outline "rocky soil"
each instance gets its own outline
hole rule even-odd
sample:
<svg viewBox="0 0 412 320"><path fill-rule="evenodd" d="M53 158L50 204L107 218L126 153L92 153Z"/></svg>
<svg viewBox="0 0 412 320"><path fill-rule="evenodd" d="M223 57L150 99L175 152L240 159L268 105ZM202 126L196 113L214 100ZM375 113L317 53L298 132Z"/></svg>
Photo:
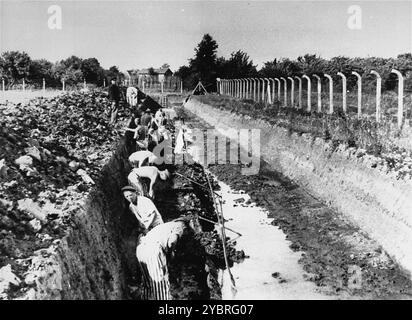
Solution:
<svg viewBox="0 0 412 320"><path fill-rule="evenodd" d="M120 136L118 130L124 126L126 118L122 110L116 127L108 127L108 118L106 113L109 104L105 93L95 91L86 93L69 93L56 97L44 99L39 97L26 104L3 103L0 107L0 192L0 280L2 284L0 290L1 297L14 297L16 292L32 284L31 274L26 271L36 251L58 244L70 225L72 216L76 213L98 177L101 169L110 157Z"/></svg>

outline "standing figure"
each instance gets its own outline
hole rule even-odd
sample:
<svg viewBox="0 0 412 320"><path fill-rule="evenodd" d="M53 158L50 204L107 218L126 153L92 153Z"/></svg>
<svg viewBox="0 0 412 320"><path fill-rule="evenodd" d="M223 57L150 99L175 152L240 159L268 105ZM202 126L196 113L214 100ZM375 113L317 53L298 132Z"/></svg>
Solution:
<svg viewBox="0 0 412 320"><path fill-rule="evenodd" d="M111 114L111 118L109 123L110 125L114 125L116 123L117 119L117 115L119 106L120 96L120 90L118 86L116 84L116 80L112 78L108 91L109 99L111 102L111 110L110 108Z"/></svg>

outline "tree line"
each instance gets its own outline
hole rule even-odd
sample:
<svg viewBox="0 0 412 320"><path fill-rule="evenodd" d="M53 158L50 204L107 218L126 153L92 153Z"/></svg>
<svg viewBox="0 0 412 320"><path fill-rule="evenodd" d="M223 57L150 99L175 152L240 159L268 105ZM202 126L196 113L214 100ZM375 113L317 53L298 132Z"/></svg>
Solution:
<svg viewBox="0 0 412 320"><path fill-rule="evenodd" d="M181 66L175 74L181 77L186 88L194 88L199 80L206 86L209 91L216 89L216 78L228 79L251 78L259 77L264 78L276 78L292 76L313 75L322 76L326 73L332 76L336 90L341 88L341 79L336 72L342 72L347 78L347 90L356 89L357 79L350 73L353 71L358 72L363 78L363 86L364 92L373 92L376 88L376 76L370 74L371 69L376 71L382 76L382 91L393 90L397 87L397 76L390 73L393 68L399 70L405 77L405 91L412 91L412 53L400 54L395 58L366 57L368 58L338 56L327 60L315 54L306 54L295 59L285 58L275 59L264 63L259 71L247 53L241 50L231 53L229 58L217 56L218 44L209 34L205 34L195 49L194 57L190 59L188 65ZM322 80L327 82L327 78Z"/></svg>
<svg viewBox="0 0 412 320"><path fill-rule="evenodd" d="M124 76L115 65L108 69L104 69L96 58L89 58L83 59L73 55L65 59L53 63L45 59L31 59L29 55L25 52L15 51L5 51L0 56L0 77L4 79L7 87L12 89L13 85L22 83L22 79L25 79L25 83L30 86L31 85L38 87L42 85L44 78L46 83L47 87L61 87L63 79L66 85L74 86L85 81L89 84L94 84L101 87L105 82L107 86L110 79L116 78L120 81L123 80Z"/></svg>

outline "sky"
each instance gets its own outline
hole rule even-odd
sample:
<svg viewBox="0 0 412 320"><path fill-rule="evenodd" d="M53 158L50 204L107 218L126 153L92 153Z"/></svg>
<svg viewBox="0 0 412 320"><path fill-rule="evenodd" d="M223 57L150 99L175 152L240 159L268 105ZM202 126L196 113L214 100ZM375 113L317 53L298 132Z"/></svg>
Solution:
<svg viewBox="0 0 412 320"><path fill-rule="evenodd" d="M294 59L307 53L320 55L325 58L341 55L352 57L359 56L395 57L399 54L412 51L412 1L213 1L38 1L0 0L0 52L11 50L25 51L34 59L44 58L54 62L75 55L83 58L96 57L105 69L116 64L122 71L152 67L158 67L167 62L174 71L194 56L194 49L205 33L209 33L218 43L218 56L230 57L230 53L240 49L247 53L259 68L267 61L284 57ZM50 5L58 5L61 9L61 29L50 29L48 22L53 13L47 13ZM361 29L350 28L354 21L354 12L347 9L356 4L361 10Z"/></svg>

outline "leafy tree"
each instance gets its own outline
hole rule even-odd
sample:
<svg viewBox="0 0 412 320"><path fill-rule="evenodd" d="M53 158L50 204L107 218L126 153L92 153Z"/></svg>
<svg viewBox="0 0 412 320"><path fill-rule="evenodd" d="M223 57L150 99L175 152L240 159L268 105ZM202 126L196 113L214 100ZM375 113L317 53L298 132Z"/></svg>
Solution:
<svg viewBox="0 0 412 320"><path fill-rule="evenodd" d="M219 58L217 61L217 65L219 66L219 75L224 78L242 78L253 77L257 75L256 66L253 65L253 62L248 55L248 54L240 50L236 52L232 52L230 57L227 61L223 58Z"/></svg>
<svg viewBox="0 0 412 320"><path fill-rule="evenodd" d="M115 79L119 82L123 81L125 77L124 74L120 72L117 66L113 66L106 70L105 71L105 76L108 81Z"/></svg>
<svg viewBox="0 0 412 320"><path fill-rule="evenodd" d="M82 59L75 56L71 56L71 57L56 63L53 68L54 78L59 82L63 80L69 84L75 84L83 81L84 77L83 73L81 69L82 65Z"/></svg>
<svg viewBox="0 0 412 320"><path fill-rule="evenodd" d="M99 84L103 81L104 73L104 72L99 62L96 58L87 58L89 59L84 59L81 64L81 69L85 79L89 83Z"/></svg>
<svg viewBox="0 0 412 320"><path fill-rule="evenodd" d="M28 76L31 60L29 56L26 52L12 51L8 51L1 54L0 59L0 75L7 78L11 82L7 82L9 87L19 80Z"/></svg>
<svg viewBox="0 0 412 320"><path fill-rule="evenodd" d="M181 79L182 79L184 89L185 88L193 88L193 83L197 82L196 81L195 76L192 72L191 68L188 66L182 66L173 74Z"/></svg>
<svg viewBox="0 0 412 320"><path fill-rule="evenodd" d="M167 63L165 63L160 67L165 69L170 68L170 65Z"/></svg>
<svg viewBox="0 0 412 320"><path fill-rule="evenodd" d="M29 72L28 79L33 82L41 85L44 78L46 82L49 85L54 85L55 81L53 75L53 64L47 60L43 59L38 59L40 60L32 60L30 65L29 68Z"/></svg>
<svg viewBox="0 0 412 320"><path fill-rule="evenodd" d="M195 57L189 60L189 66L194 76L195 81L201 80L205 86L215 86L216 77L217 73L217 52L218 44L209 34L205 34L200 42L195 49ZM192 83L192 87L196 85L196 83Z"/></svg>

